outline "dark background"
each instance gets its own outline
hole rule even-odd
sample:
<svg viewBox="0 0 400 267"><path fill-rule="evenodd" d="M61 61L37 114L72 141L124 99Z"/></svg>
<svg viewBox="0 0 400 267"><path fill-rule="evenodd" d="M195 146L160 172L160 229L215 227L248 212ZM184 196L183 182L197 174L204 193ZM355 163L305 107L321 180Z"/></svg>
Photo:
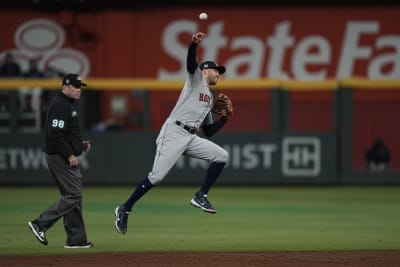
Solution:
<svg viewBox="0 0 400 267"><path fill-rule="evenodd" d="M148 0L144 1L140 0L60 0L28 0L10 1L0 1L0 7L25 8L35 8L43 10L48 10L73 9L83 11L89 11L99 9L108 9L112 8L121 9L129 9L153 7L182 7L186 6L191 7L195 6L199 7L204 6L278 6L306 7L327 6L365 6L400 5L399 1L388 0L372 1L338 0L334 1L330 0L256 0L237 1L217 0Z"/></svg>

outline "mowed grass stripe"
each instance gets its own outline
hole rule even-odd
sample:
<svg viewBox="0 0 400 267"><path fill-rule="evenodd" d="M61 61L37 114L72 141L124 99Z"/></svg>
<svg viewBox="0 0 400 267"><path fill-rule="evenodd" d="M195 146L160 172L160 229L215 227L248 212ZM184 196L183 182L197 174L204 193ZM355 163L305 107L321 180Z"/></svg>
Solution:
<svg viewBox="0 0 400 267"><path fill-rule="evenodd" d="M89 240L95 243L95 247L83 253L130 251L283 251L364 250L393 250L400 249L400 212L397 207L400 200L400 187L304 187L259 187L228 187L216 186L210 191L209 198L219 211L216 215L208 214L190 206L189 202L197 188L193 187L173 187L160 185L143 197L130 215L128 235L118 235L114 228L114 208L128 197L134 187L84 187L84 214ZM0 187L0 233L2 237L0 244L0 255L19 254L60 254L71 253L63 249L65 235L61 219L47 234L50 244L46 247L37 242L27 228L26 223L59 198L56 187Z"/></svg>

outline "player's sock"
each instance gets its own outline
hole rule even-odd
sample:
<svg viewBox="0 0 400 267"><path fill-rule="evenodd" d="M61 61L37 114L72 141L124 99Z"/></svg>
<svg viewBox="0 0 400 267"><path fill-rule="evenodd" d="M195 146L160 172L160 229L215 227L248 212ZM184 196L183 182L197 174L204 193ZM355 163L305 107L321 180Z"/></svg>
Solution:
<svg viewBox="0 0 400 267"><path fill-rule="evenodd" d="M200 189L200 191L204 193L205 194L207 194L209 190L216 180L220 174L226 164L227 163L221 162L212 162L209 167L207 171L206 177Z"/></svg>
<svg viewBox="0 0 400 267"><path fill-rule="evenodd" d="M131 211L132 207L136 201L137 201L147 192L153 187L153 183L152 185L148 178L145 178L138 184L135 190L128 199L125 203L124 205L128 211Z"/></svg>

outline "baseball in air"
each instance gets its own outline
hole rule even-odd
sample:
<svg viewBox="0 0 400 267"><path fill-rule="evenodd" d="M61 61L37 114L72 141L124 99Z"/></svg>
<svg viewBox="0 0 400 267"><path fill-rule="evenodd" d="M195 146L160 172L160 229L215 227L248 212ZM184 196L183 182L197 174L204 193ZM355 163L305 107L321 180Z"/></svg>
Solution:
<svg viewBox="0 0 400 267"><path fill-rule="evenodd" d="M204 12L203 12L199 14L199 19L202 20L207 20L208 18L208 14Z"/></svg>

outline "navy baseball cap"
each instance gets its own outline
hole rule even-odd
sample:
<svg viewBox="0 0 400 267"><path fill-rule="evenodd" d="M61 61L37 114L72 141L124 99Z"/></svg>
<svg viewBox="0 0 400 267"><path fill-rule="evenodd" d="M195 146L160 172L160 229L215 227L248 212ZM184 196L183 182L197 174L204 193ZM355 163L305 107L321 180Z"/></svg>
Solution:
<svg viewBox="0 0 400 267"><path fill-rule="evenodd" d="M80 76L78 74L74 74L70 73L64 76L62 84L65 85L72 85L77 88L80 88L82 86L87 86L87 84L83 83Z"/></svg>
<svg viewBox="0 0 400 267"><path fill-rule="evenodd" d="M218 66L218 64L212 61L206 61L200 64L200 68L201 70L206 69L217 69L219 73L221 75L225 73L226 69L224 66Z"/></svg>

